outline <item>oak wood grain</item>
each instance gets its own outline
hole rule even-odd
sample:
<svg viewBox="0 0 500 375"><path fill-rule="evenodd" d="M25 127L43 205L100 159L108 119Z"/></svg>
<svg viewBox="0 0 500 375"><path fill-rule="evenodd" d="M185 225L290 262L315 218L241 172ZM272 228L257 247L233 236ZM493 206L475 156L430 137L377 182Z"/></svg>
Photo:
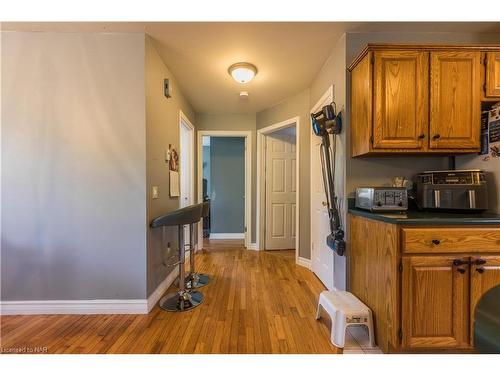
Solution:
<svg viewBox="0 0 500 375"><path fill-rule="evenodd" d="M470 330L471 344L473 344L473 331L475 315L475 310L478 302L485 293L492 288L500 285L500 255L485 255L487 256L480 255L476 255L471 258L472 264L471 269L470 302L470 317L471 315ZM476 264L477 259L480 259L487 262L485 264L481 265Z"/></svg>
<svg viewBox="0 0 500 375"><path fill-rule="evenodd" d="M403 227L401 230L402 249L404 253L455 253L500 252L500 226L461 227L460 226L443 228L437 227Z"/></svg>
<svg viewBox="0 0 500 375"><path fill-rule="evenodd" d="M371 54L368 54L360 63L356 70L352 72L351 79L351 157L365 154L369 152L371 148L370 139L372 135L372 85L372 75Z"/></svg>
<svg viewBox="0 0 500 375"><path fill-rule="evenodd" d="M465 273L461 273L452 265L455 257L448 255L442 256L403 256L402 297L402 312L403 348L469 348L469 287L469 265L459 266Z"/></svg>
<svg viewBox="0 0 500 375"><path fill-rule="evenodd" d="M430 72L430 106L429 147L433 149L450 148L479 150L480 128L480 114L481 110L480 95L480 85L481 53L468 51L441 51L429 53L431 57Z"/></svg>
<svg viewBox="0 0 500 375"><path fill-rule="evenodd" d="M500 51L495 52L486 52L486 72L485 93L486 97L491 97L496 98L500 97Z"/></svg>
<svg viewBox="0 0 500 375"><path fill-rule="evenodd" d="M377 344L383 352L389 352L399 347L398 331L399 327L399 286L398 267L399 263L398 246L398 229L396 225L372 220L358 216L349 215L349 285L351 291L373 311L376 340Z"/></svg>
<svg viewBox="0 0 500 375"><path fill-rule="evenodd" d="M373 149L426 149L428 132L428 53L419 51L392 51L374 51L374 113L373 134L374 138Z"/></svg>

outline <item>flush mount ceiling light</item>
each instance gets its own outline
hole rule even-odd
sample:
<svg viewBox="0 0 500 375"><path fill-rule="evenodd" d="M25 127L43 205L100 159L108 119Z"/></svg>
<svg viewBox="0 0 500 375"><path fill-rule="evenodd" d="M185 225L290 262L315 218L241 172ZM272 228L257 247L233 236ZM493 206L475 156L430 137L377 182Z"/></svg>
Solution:
<svg viewBox="0 0 500 375"><path fill-rule="evenodd" d="M257 73L257 68L252 64L244 62L239 62L241 63L236 63L232 65L228 68L228 73L232 76L234 80L241 84L245 84L251 81Z"/></svg>

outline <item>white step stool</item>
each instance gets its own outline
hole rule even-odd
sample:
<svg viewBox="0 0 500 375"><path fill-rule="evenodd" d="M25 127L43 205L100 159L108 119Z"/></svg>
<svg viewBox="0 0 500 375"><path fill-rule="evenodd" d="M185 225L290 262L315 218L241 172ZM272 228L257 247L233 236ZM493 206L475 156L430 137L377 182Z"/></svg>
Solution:
<svg viewBox="0 0 500 375"><path fill-rule="evenodd" d="M371 347L375 347L375 342L373 333L373 320L371 310L356 297L351 293L344 291L324 291L320 294L319 299L316 319L320 319L321 307L328 313L332 321L331 336L331 341L333 345L340 348L344 348L346 329L348 325L363 325L367 326L369 334L369 339Z"/></svg>

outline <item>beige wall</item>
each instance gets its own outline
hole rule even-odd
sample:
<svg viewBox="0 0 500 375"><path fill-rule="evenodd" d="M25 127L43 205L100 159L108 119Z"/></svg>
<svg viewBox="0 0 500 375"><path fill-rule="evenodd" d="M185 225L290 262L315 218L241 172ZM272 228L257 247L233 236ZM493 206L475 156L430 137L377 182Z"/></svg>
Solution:
<svg viewBox="0 0 500 375"><path fill-rule="evenodd" d="M310 166L309 149L310 139L309 96L309 90L307 89L302 92L285 100L274 106L257 113L256 124L257 130L289 119L298 116L300 125L300 138L298 141L300 144L300 158L299 162L300 176L299 186L300 196L300 203L299 230L300 234L299 241L299 256L310 260Z"/></svg>
<svg viewBox="0 0 500 375"><path fill-rule="evenodd" d="M251 147L252 151L252 169L251 173L252 179L252 185L251 189L252 201L251 215L252 219L251 228L251 242L255 244L256 234L255 228L256 228L256 114L228 114L197 114L197 130L219 130L248 131L252 131L252 143Z"/></svg>
<svg viewBox="0 0 500 375"><path fill-rule="evenodd" d="M147 180L146 198L147 202L147 225L153 218L179 208L179 198L169 198L169 174L168 165L164 160L164 153L170 144L179 150L179 124L180 120L179 113L181 109L192 123L196 124L195 112L181 92L175 78L159 55L155 47L155 40L145 35L145 82L146 104L146 158ZM148 228L147 245L147 295L149 296L168 274L172 268L165 268L162 263L164 256L164 244L162 247L162 230ZM171 251L177 252L177 231L173 228L169 228L166 232L165 240L171 243ZM170 78L171 93L172 97L167 99L163 92L163 83L165 78ZM159 186L159 199L153 199L151 194L152 186Z"/></svg>

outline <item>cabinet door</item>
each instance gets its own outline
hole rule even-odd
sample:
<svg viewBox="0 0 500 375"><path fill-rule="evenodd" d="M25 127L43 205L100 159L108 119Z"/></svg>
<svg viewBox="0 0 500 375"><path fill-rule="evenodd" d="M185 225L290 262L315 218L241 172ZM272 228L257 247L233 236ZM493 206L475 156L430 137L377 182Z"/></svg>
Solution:
<svg viewBox="0 0 500 375"><path fill-rule="evenodd" d="M427 135L428 113L428 53L416 51L382 51L374 53L374 109L373 148L421 149L425 143L424 139Z"/></svg>
<svg viewBox="0 0 500 375"><path fill-rule="evenodd" d="M416 256L403 258L402 308L402 324L403 346L407 348L461 348L469 346L469 316L469 264L454 266L455 257L445 256L431 256L425 257Z"/></svg>
<svg viewBox="0 0 500 375"><path fill-rule="evenodd" d="M485 95L488 97L500 97L500 52L488 52L486 55L486 80Z"/></svg>
<svg viewBox="0 0 500 375"><path fill-rule="evenodd" d="M500 256L481 256L481 257L472 257L471 276L471 290L470 299L471 333L471 339L473 336L473 327L475 316L475 309L477 304L481 298L487 291L496 286L500 285Z"/></svg>
<svg viewBox="0 0 500 375"><path fill-rule="evenodd" d="M479 148L480 120L480 52L431 52L431 92L429 145L431 149L472 149Z"/></svg>

